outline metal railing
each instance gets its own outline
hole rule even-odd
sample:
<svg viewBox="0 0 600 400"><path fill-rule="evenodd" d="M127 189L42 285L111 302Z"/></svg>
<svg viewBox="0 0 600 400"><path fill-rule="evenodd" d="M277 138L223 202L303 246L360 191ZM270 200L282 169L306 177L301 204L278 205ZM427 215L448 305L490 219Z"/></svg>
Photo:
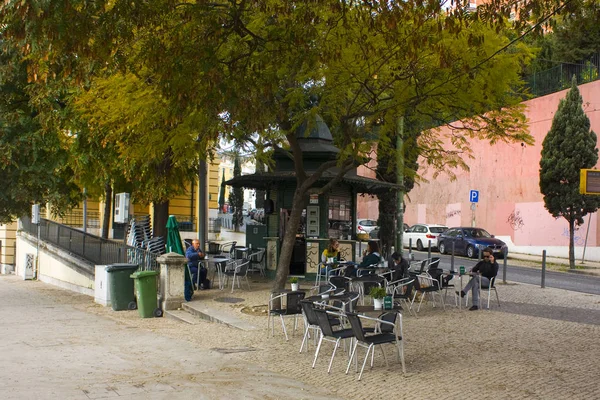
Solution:
<svg viewBox="0 0 600 400"><path fill-rule="evenodd" d="M77 229L42 218L39 225L39 237L40 241L48 242L70 253L86 260L95 265L106 265L120 263L138 264L140 270L159 270L159 265L156 259L159 255L145 250L109 240L83 232ZM22 217L21 222L22 230L37 238L38 236L38 225L32 223L30 217Z"/></svg>
<svg viewBox="0 0 600 400"><path fill-rule="evenodd" d="M570 88L571 86L572 76L576 77L578 85L591 82L599 79L600 52L579 63L563 63L553 68L535 73L525 78L526 85L533 97L538 97Z"/></svg>
<svg viewBox="0 0 600 400"><path fill-rule="evenodd" d="M83 210L71 210L63 216L56 218L56 222L66 225L76 227L83 227ZM86 211L87 223L87 228L101 228L100 212L96 211Z"/></svg>

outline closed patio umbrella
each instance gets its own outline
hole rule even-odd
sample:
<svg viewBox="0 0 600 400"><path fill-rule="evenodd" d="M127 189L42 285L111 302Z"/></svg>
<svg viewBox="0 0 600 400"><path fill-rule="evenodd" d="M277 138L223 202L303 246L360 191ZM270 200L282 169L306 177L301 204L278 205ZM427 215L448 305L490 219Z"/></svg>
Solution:
<svg viewBox="0 0 600 400"><path fill-rule="evenodd" d="M166 224L167 232L166 248L167 252L174 252L185 256L185 252L182 245L182 242L179 230L179 226L175 216L174 215L170 215Z"/></svg>
<svg viewBox="0 0 600 400"><path fill-rule="evenodd" d="M185 252L183 248L181 237L179 231L179 226L175 216L174 215L170 215L166 224L167 232L166 248L167 252L174 252L185 256ZM193 293L193 287L191 283L191 275L189 269L186 265L185 281L184 285L184 296L186 301L190 301L192 297Z"/></svg>

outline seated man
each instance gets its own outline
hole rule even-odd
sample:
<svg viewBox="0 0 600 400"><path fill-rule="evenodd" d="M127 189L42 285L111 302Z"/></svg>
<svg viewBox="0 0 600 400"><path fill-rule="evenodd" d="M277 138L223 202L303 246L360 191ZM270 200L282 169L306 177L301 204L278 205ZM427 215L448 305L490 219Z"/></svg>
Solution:
<svg viewBox="0 0 600 400"><path fill-rule="evenodd" d="M192 281L194 285L199 282L202 286L206 280L207 271L204 267L200 262L205 256L204 252L200 248L200 243L198 239L194 239L191 246L186 250L186 257L188 261L187 265L188 265L192 274ZM198 272L200 275L200 280L198 281ZM203 289L203 287L199 287L198 289Z"/></svg>
<svg viewBox="0 0 600 400"><path fill-rule="evenodd" d="M483 260L479 262L473 267L472 272L480 274L474 274L463 290L459 294L463 298L468 290L472 290L472 298L473 306L468 310L478 310L479 308L480 286L479 281L481 278L481 285L486 286L490 285L490 280L496 276L500 267L494 258L492 249L487 247L482 251L483 255Z"/></svg>
<svg viewBox="0 0 600 400"><path fill-rule="evenodd" d="M396 281L404 278L408 276L408 271L410 267L408 260L402 257L402 254L398 253L399 252L394 252L391 256L393 263L389 266L392 271L391 281L395 282Z"/></svg>

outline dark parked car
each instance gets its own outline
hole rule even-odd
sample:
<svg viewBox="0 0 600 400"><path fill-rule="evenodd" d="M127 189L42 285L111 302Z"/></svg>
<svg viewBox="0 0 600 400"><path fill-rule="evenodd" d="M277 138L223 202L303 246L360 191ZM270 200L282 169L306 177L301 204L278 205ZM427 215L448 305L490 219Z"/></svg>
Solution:
<svg viewBox="0 0 600 400"><path fill-rule="evenodd" d="M379 235L380 227L378 226L374 228L369 234L370 239L379 239ZM409 225L405 223L403 225L405 233L409 228Z"/></svg>
<svg viewBox="0 0 600 400"><path fill-rule="evenodd" d="M463 254L471 258L477 258L480 251L487 247L492 248L495 258L502 258L507 252L507 245L502 241L496 238L485 230L481 228L465 227L455 227L447 230L438 236L437 243L438 250L442 254L451 253L453 244L454 243L455 254Z"/></svg>

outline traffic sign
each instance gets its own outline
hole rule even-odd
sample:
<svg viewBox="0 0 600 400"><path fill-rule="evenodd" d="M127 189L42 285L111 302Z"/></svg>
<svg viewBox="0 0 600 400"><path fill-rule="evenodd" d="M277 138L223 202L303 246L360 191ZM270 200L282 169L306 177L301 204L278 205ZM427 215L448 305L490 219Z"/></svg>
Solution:
<svg viewBox="0 0 600 400"><path fill-rule="evenodd" d="M469 199L470 197L470 202L475 203L477 203L479 198L479 191L475 190L470 190Z"/></svg>

